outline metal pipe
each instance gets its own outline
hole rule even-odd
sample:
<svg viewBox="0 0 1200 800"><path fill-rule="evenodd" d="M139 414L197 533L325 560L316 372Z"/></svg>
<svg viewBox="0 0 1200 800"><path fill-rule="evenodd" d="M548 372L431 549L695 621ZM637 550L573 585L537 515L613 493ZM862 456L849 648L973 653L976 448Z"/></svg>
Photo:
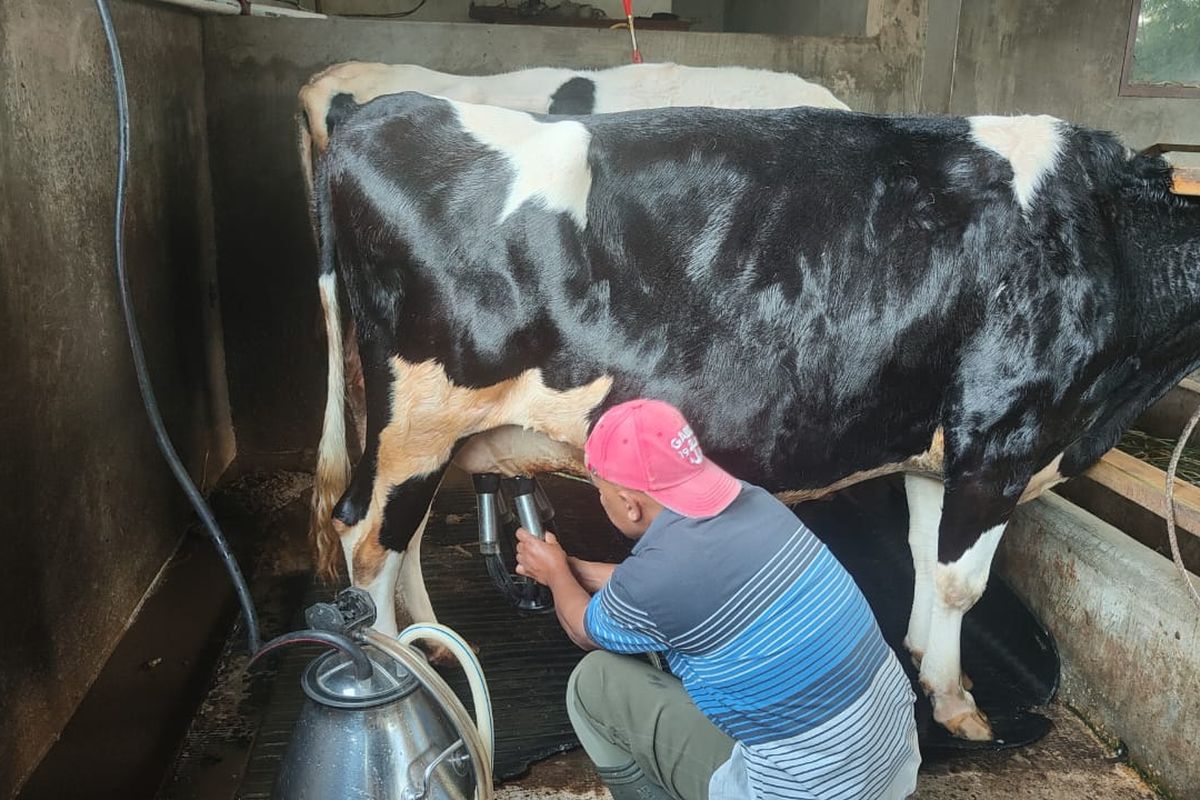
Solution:
<svg viewBox="0 0 1200 800"><path fill-rule="evenodd" d="M473 481L476 495L480 553L486 556L500 554L499 538L500 528L500 518L497 497L500 487L500 476L496 474L474 474Z"/></svg>
<svg viewBox="0 0 1200 800"><path fill-rule="evenodd" d="M518 476L513 479L513 500L521 526L540 539L545 539L545 531L535 498L535 489L536 485L532 477Z"/></svg>
<svg viewBox="0 0 1200 800"><path fill-rule="evenodd" d="M235 0L156 0L156 2L188 9L197 12L224 15L240 15L242 11L241 5ZM250 3L250 15L262 17L289 17L313 19L326 19L326 15L301 9L257 3Z"/></svg>
<svg viewBox="0 0 1200 800"><path fill-rule="evenodd" d="M532 479L534 483L534 497L540 516L543 521L544 526L552 526L555 513L553 506L541 483L534 477Z"/></svg>
<svg viewBox="0 0 1200 800"><path fill-rule="evenodd" d="M328 19L327 15L296 8L252 3L250 7L251 16L266 17L282 17L312 19Z"/></svg>
<svg viewBox="0 0 1200 800"><path fill-rule="evenodd" d="M237 15L241 13L241 6L234 0L157 0L157 2L180 7L195 11L225 15Z"/></svg>
<svg viewBox="0 0 1200 800"><path fill-rule="evenodd" d="M545 539L545 530L535 497L536 483L532 477L519 476L512 479L512 491L513 501L521 526L539 539ZM518 609L535 613L542 613L553 607L553 597L547 588L527 578L519 577L513 581L523 596L518 603Z"/></svg>

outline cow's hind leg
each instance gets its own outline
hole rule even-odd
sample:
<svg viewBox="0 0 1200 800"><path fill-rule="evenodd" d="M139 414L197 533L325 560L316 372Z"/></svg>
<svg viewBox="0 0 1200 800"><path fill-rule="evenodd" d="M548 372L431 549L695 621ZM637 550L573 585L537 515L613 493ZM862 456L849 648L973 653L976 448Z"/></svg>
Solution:
<svg viewBox="0 0 1200 800"><path fill-rule="evenodd" d="M964 685L961 666L961 634L963 617L978 600L986 587L993 558L1016 500L998 496L989 483L974 483L962 488L950 483L945 488L942 517L939 525L937 561L932 567L933 585L929 632L920 670L921 683L931 700L935 720L956 736L972 740L992 739L991 726Z"/></svg>
<svg viewBox="0 0 1200 800"><path fill-rule="evenodd" d="M439 470L434 474L413 479L398 487L392 487L385 506L379 535L371 537L369 524L341 525L344 532L342 540L350 567L351 583L368 591L376 607L375 630L390 636L396 636L403 625L437 621L421 572L421 547L433 500L445 470ZM443 646L420 643L433 662L454 663L453 655ZM339 505L339 513L348 514L351 502Z"/></svg>
<svg viewBox="0 0 1200 800"><path fill-rule="evenodd" d="M399 485L388 485L377 469L377 449L370 446L355 471L350 487L335 508L334 517L350 573L351 584L367 590L375 603L377 616L374 628L393 637L398 632L399 622L437 622L421 577L419 552L432 501L443 476L445 467L435 469L432 473L408 479ZM397 615L397 599L405 613Z"/></svg>

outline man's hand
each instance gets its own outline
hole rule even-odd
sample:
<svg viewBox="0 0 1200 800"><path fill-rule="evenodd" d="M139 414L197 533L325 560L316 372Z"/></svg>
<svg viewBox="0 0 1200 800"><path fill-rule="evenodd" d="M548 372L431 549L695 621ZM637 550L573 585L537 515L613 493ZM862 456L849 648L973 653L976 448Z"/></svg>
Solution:
<svg viewBox="0 0 1200 800"><path fill-rule="evenodd" d="M597 648L587 635L585 627L585 616L590 597L587 591L580 585L572 571L565 553L553 533L547 532L545 540L539 539L520 527L517 531L517 573L549 587L554 597L556 614L565 632L574 643L586 651Z"/></svg>
<svg viewBox="0 0 1200 800"><path fill-rule="evenodd" d="M546 531L545 540L539 539L523 528L518 528L516 535L518 542L516 552L518 574L532 579L553 589L553 584L565 574L570 576L571 572L566 554L559 544L555 535Z"/></svg>

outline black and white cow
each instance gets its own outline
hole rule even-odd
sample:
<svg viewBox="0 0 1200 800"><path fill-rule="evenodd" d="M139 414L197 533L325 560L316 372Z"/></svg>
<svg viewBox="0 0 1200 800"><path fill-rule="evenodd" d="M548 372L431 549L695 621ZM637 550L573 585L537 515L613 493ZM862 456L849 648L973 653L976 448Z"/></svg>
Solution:
<svg viewBox="0 0 1200 800"><path fill-rule="evenodd" d="M312 195L312 167L327 147L329 133L338 118L376 97L408 91L517 110L555 114L592 114L671 106L712 106L730 108L778 108L806 106L847 109L846 105L823 87L792 74L737 67L695 67L672 64L639 64L592 71L555 68L535 68L489 76L459 76L417 66L345 61L318 73L300 90L300 152L307 192ZM328 345L327 403L313 496L312 533L322 574L334 576L344 554L331 544L331 511L349 482L350 466L345 430L345 397L349 396L351 416L357 427L359 451L365 446L365 412L356 334L352 326L343 331L335 276L328 272L319 281ZM511 472L512 431L499 431L476 437L463 455L481 472ZM406 579L408 603L417 619L433 618L419 575L416 584ZM382 622L385 630L394 627L389 610ZM553 448L543 455L552 461L562 456Z"/></svg>
<svg viewBox="0 0 1200 800"><path fill-rule="evenodd" d="M357 582L386 602L399 572L421 573L400 555L419 535L445 467L474 433L519 430L514 442L549 442L564 466L583 472L577 455L591 424L606 407L642 395L680 406L710 447L712 458L737 474L796 501L887 472L905 471L917 584L907 641L939 722L961 737L987 739L991 730L960 681L959 634L963 615L982 593L1001 534L1016 505L1094 463L1140 412L1200 362L1200 201L1171 195L1169 166L1159 158L1134 155L1111 136L1046 117L893 118L819 109L760 111L670 109L561 119L404 93L370 102L340 124L319 167L315 195L324 274L342 277L361 340L368 417L366 450L334 515ZM524 472L545 468L544 451L527 456L514 444L510 461Z"/></svg>

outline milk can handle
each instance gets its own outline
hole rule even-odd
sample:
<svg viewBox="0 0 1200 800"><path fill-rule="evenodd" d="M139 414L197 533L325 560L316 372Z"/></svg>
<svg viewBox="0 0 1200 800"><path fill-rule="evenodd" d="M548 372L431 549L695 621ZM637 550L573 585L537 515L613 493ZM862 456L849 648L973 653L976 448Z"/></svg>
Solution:
<svg viewBox="0 0 1200 800"><path fill-rule="evenodd" d="M461 750L468 751L464 739L460 738L444 750L431 762L425 768L419 786L407 788L401 800L423 800L428 794L433 774L440 765L456 751ZM462 757L469 761L469 753L465 751Z"/></svg>

